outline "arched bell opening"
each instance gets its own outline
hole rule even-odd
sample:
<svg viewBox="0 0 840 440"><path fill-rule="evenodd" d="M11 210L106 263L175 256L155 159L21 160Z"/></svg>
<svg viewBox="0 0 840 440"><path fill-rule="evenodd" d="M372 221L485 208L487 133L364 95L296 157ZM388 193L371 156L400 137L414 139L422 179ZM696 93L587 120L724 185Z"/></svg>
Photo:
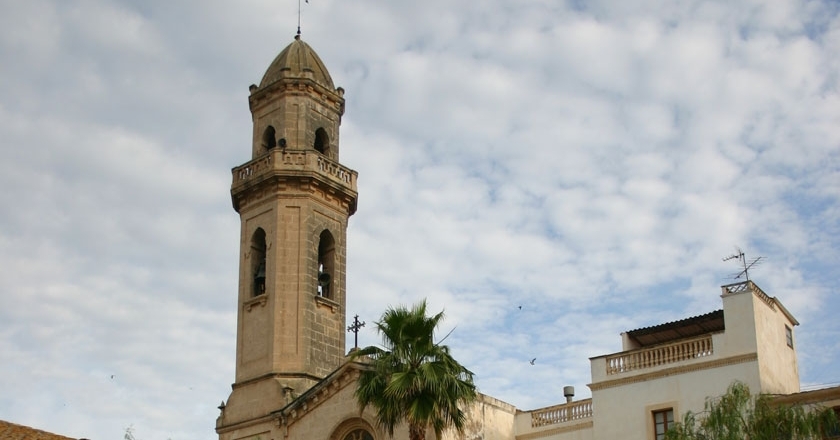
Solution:
<svg viewBox="0 0 840 440"><path fill-rule="evenodd" d="M334 285L335 267L335 241L332 235L328 230L324 230L320 235L319 241L318 252L317 295L328 299L333 297L332 286Z"/></svg>
<svg viewBox="0 0 840 440"><path fill-rule="evenodd" d="M253 296L258 296L266 293L266 280L267 276L266 255L266 236L265 231L261 228L257 228L252 237L251 244L250 272L252 275L251 291Z"/></svg>
<svg viewBox="0 0 840 440"><path fill-rule="evenodd" d="M262 137L262 145L264 152L266 152L276 147L277 145L275 128L273 126L269 125L265 130Z"/></svg>
<svg viewBox="0 0 840 440"><path fill-rule="evenodd" d="M323 154L328 156L330 151L329 144L329 138L325 129L323 128L318 128L315 133L314 149L319 152Z"/></svg>

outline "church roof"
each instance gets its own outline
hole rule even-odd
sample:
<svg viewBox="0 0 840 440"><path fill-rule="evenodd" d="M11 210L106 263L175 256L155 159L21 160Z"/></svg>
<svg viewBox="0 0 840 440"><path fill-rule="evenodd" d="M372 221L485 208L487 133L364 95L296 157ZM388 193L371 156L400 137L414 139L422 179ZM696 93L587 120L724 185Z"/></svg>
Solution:
<svg viewBox="0 0 840 440"><path fill-rule="evenodd" d="M16 424L0 420L0 440L73 440L72 438L36 429L26 426Z"/></svg>
<svg viewBox="0 0 840 440"><path fill-rule="evenodd" d="M261 88L271 84L283 78L309 78L331 90L335 90L335 86L329 73L324 64L314 50L297 35L292 43L280 52L268 68L261 81L259 87Z"/></svg>

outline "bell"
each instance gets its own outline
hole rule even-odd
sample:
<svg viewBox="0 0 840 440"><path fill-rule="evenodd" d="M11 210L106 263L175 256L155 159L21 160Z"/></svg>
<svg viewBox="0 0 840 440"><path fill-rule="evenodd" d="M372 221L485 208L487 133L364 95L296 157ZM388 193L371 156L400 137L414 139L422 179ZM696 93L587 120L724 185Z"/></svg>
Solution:
<svg viewBox="0 0 840 440"><path fill-rule="evenodd" d="M257 269L255 276L255 279L260 280L264 280L266 276L265 263L261 262Z"/></svg>
<svg viewBox="0 0 840 440"><path fill-rule="evenodd" d="M328 273L324 272L320 272L318 276L318 282L320 286L328 286L331 280L331 276Z"/></svg>

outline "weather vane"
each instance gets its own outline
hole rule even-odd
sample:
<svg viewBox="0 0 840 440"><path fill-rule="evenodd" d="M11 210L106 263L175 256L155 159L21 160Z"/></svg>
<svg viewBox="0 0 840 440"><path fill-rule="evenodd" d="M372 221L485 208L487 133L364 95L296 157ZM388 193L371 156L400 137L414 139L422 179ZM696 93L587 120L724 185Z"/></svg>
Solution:
<svg viewBox="0 0 840 440"><path fill-rule="evenodd" d="M759 263L762 257L758 257L748 262L743 251L740 248L736 247L736 253L722 259L724 261L728 261L734 259L740 260L743 266L743 270L733 276L734 279L738 279L742 276L745 276L746 281L750 281L748 271Z"/></svg>

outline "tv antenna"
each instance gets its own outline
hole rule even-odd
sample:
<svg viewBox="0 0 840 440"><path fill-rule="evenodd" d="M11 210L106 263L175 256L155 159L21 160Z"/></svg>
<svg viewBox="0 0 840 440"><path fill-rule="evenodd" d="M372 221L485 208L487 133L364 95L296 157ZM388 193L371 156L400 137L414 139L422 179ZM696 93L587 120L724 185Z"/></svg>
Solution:
<svg viewBox="0 0 840 440"><path fill-rule="evenodd" d="M727 261L735 259L740 260L743 266L743 270L733 276L734 279L738 279L744 276L746 281L750 281L749 274L749 270L755 266L759 264L763 257L758 257L753 259L748 262L743 251L739 248L736 247L736 253L722 259L723 261Z"/></svg>

